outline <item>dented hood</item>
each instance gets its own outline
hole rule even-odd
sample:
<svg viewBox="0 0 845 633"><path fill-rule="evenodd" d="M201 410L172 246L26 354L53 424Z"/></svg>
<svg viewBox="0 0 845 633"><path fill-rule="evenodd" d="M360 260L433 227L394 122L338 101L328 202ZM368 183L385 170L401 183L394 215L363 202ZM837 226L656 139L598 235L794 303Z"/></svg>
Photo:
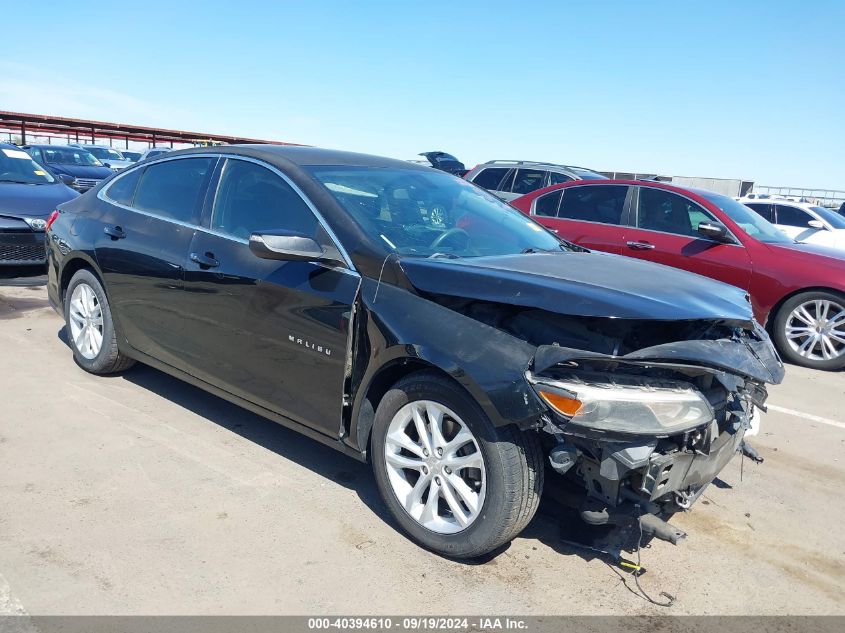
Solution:
<svg viewBox="0 0 845 633"><path fill-rule="evenodd" d="M457 259L402 258L400 265L411 284L421 292L538 308L566 315L631 319L677 320L714 319L751 325L752 311L745 292L735 287L684 271L627 257L591 252L560 252Z"/></svg>
<svg viewBox="0 0 845 633"><path fill-rule="evenodd" d="M701 340L680 341L648 347L622 356L614 356L550 345L538 346L532 365L533 372L541 373L558 364L584 361L614 363L627 363L643 365L677 367L690 363L705 368L710 368L772 384L780 384L784 376L784 367L762 327L756 326L756 339L744 334L735 339Z"/></svg>

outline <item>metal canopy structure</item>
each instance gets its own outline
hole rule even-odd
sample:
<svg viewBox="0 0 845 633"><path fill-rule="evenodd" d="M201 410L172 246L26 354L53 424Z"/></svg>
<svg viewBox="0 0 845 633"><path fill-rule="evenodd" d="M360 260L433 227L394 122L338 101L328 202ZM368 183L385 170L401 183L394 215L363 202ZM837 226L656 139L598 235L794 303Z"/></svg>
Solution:
<svg viewBox="0 0 845 633"><path fill-rule="evenodd" d="M246 143L292 145L298 144L285 142L215 134L148 127L129 124L86 120L45 115L0 111L0 131L21 136L21 144L27 144L27 136L57 137L72 142L88 141L95 144L97 139L108 139L110 144L115 140L124 142L127 149L129 141L148 142L152 147L161 144L168 144L172 147L174 143L200 145Z"/></svg>

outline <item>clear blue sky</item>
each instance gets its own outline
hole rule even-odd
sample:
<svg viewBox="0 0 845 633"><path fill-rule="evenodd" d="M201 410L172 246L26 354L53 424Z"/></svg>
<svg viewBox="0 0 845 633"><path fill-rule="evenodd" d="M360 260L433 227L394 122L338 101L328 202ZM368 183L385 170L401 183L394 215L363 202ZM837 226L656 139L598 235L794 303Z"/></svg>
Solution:
<svg viewBox="0 0 845 633"><path fill-rule="evenodd" d="M494 158L520 158L580 164L600 169L651 171L670 174L744 178L771 184L845 189L845 1L578 2L372 1L256 2L73 1L58 3L4 2L0 72L0 108L282 140L409 158L424 150L443 149L471 164Z"/></svg>

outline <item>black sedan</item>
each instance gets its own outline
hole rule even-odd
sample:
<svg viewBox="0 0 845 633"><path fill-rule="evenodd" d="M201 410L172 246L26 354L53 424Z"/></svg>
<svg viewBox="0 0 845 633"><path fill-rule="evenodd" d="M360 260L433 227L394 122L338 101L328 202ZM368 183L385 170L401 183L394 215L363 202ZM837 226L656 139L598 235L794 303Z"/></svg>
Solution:
<svg viewBox="0 0 845 633"><path fill-rule="evenodd" d="M31 159L27 153L13 145L0 143L0 266L20 266L39 265L43 267L46 261L44 238L48 218L58 205L78 196L77 192L71 190Z"/></svg>
<svg viewBox="0 0 845 633"><path fill-rule="evenodd" d="M83 369L99 375L126 370L136 361L146 363L372 464L382 498L402 528L420 544L438 553L463 559L488 553L521 532L536 512L547 467L580 491L581 517L593 524L639 522L644 531L674 542L683 534L659 518L690 506L737 451L754 452L743 443L766 399L765 383L779 383L784 371L764 331L754 322L748 300L738 289L678 270L616 256L593 253L567 243L481 189L452 175L401 161L327 150L262 145L176 151L128 169L63 207L49 231L48 291L52 303L64 316L74 358ZM432 213L432 201L448 205L447 214Z"/></svg>

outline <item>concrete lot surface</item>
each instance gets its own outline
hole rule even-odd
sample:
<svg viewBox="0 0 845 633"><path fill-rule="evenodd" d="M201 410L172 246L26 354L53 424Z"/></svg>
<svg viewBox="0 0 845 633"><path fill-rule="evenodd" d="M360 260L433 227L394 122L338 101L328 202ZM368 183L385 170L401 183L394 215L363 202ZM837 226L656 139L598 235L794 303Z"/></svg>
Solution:
<svg viewBox="0 0 845 633"><path fill-rule="evenodd" d="M643 551L642 587L656 599L662 590L678 598L671 610L653 606L634 593L632 579L600 557L561 543L561 518L546 512L503 552L477 565L447 561L420 549L400 534L381 506L368 466L140 364L121 377L93 377L78 369L60 335L64 323L47 305L45 288L32 279L0 291L0 613L83 614L845 614L845 377L789 367L784 385L771 389L771 408L754 443L766 461L760 466L735 458L692 511L673 520L690 534L680 547L657 541Z"/></svg>

